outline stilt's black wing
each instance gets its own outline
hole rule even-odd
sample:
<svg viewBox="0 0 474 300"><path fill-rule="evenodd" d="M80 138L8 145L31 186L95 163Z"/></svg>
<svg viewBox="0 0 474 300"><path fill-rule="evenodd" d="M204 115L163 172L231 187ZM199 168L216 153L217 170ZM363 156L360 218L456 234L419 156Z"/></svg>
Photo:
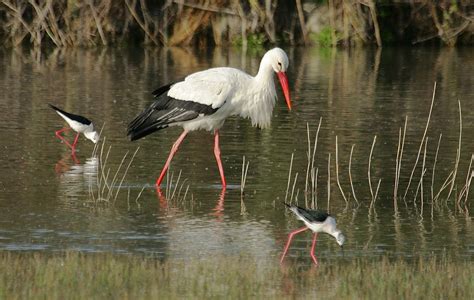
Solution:
<svg viewBox="0 0 474 300"><path fill-rule="evenodd" d="M70 119L78 122L85 125L90 125L91 123L92 122L88 119L82 116L69 113L53 105L48 103L49 106L56 111L62 114L68 118Z"/></svg>
<svg viewBox="0 0 474 300"><path fill-rule="evenodd" d="M169 84L154 91L155 101L146 109L135 118L128 126L128 130L127 134L131 141L139 139L161 129L165 128L174 123L192 120L196 118L200 115L210 115L217 111L218 108L214 109L209 105L201 104L196 102L181 100L170 97L167 95L170 88L173 84Z"/></svg>
<svg viewBox="0 0 474 300"><path fill-rule="evenodd" d="M297 215L298 214L310 222L323 222L328 218L326 217L330 216L327 212L320 210L310 210L297 206L284 203L287 206L291 208L294 207L296 211Z"/></svg>

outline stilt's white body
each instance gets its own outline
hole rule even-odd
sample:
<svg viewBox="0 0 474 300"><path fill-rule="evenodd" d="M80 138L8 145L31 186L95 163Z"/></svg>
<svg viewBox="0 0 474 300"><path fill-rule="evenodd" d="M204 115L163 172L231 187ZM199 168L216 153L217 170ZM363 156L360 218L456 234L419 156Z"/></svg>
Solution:
<svg viewBox="0 0 474 300"><path fill-rule="evenodd" d="M83 133L85 137L92 141L92 142L97 143L99 139L99 135L98 134L95 130L92 122L88 124L85 124L70 118L61 112L57 110L55 110L59 116L61 116L68 124L71 128L73 130L78 133Z"/></svg>
<svg viewBox="0 0 474 300"><path fill-rule="evenodd" d="M337 229L336 224L336 220L327 213L323 211L317 210L310 210L297 206L284 203L297 217L297 218L305 223L305 227L300 228L291 232L289 235L288 240L285 246L280 262L283 262L285 256L291 243L293 236L301 232L305 231L309 229L313 232L313 238L312 245L310 253L311 257L316 265L318 264L317 258L314 254L318 233L322 232L327 233L333 236L336 240L338 244L342 247L345 241L345 237L340 230Z"/></svg>
<svg viewBox="0 0 474 300"><path fill-rule="evenodd" d="M336 225L336 220L331 216L327 216L324 221L319 222L314 220L310 220L300 213L299 208L295 206L291 206L290 209L297 217L297 218L305 223L305 224L312 232L317 233L323 232L329 234L335 238L339 245L341 245L344 243L345 239L343 235Z"/></svg>
<svg viewBox="0 0 474 300"><path fill-rule="evenodd" d="M92 123L88 125L87 125L71 119L62 113L58 111L56 111L58 115L62 117L75 132L81 133L90 132L94 131L93 125Z"/></svg>

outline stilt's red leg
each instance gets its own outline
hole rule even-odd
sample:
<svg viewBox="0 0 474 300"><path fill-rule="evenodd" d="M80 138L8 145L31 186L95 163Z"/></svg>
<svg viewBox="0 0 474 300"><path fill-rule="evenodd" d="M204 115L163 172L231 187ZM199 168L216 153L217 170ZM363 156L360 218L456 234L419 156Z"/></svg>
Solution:
<svg viewBox="0 0 474 300"><path fill-rule="evenodd" d="M159 187L168 169L172 159L174 155L177 151L180 145L187 134L188 132L185 130L179 137L175 142L172 147L168 158L163 168L159 177L156 182L156 186L158 186Z"/></svg>
<svg viewBox="0 0 474 300"><path fill-rule="evenodd" d="M287 252L293 237L295 235L301 232L308 230L309 228L305 226L306 227L303 227L291 232L288 237L288 241L287 242L283 253L281 258L280 262L283 262L283 260Z"/></svg>
<svg viewBox="0 0 474 300"><path fill-rule="evenodd" d="M71 155L72 158L74 163L76 164L80 164L80 162L78 158L76 156L75 152L72 152Z"/></svg>
<svg viewBox="0 0 474 300"><path fill-rule="evenodd" d="M76 144L77 144L80 133L77 133L74 140L72 147L72 152L74 153L76 148Z"/></svg>
<svg viewBox="0 0 474 300"><path fill-rule="evenodd" d="M66 132L70 130L70 128L64 128L60 130L57 130L55 133L56 137L57 137L61 140L69 147L72 149L73 149L73 147L61 134L62 132Z"/></svg>
<svg viewBox="0 0 474 300"><path fill-rule="evenodd" d="M314 234L311 250L310 254L315 264L318 265L318 263L317 259L314 254L315 247L316 245L317 237L318 233L314 233Z"/></svg>
<svg viewBox="0 0 474 300"><path fill-rule="evenodd" d="M223 167L220 156L221 153L219 145L219 131L217 130L215 130L215 139L214 152L217 163L221 178L221 180L223 188L227 187L226 186L226 181L225 179Z"/></svg>

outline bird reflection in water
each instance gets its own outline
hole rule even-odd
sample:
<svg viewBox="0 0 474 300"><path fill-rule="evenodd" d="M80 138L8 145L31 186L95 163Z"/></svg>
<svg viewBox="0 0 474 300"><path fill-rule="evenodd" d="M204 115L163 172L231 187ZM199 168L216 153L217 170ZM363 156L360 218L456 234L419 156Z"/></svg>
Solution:
<svg viewBox="0 0 474 300"><path fill-rule="evenodd" d="M160 209L165 210L169 210L172 203L185 202L188 192L189 185L181 198L180 196L182 189L184 185L184 180L181 187L176 187L172 193L168 193L171 194L167 196L160 187L155 185L157 197ZM217 221L222 221L224 214L224 204L226 189L224 186L219 194L219 196L216 205L212 210L210 214L211 215L216 217ZM167 185L167 189L171 190L171 185ZM176 195L176 189L180 190ZM176 208L175 204L172 208Z"/></svg>
<svg viewBox="0 0 474 300"><path fill-rule="evenodd" d="M75 154L67 153L56 163L55 168L56 173L59 174L61 194L70 197L76 197L84 194L85 189L87 191L91 186L97 182L98 166L98 157L88 157L82 165Z"/></svg>

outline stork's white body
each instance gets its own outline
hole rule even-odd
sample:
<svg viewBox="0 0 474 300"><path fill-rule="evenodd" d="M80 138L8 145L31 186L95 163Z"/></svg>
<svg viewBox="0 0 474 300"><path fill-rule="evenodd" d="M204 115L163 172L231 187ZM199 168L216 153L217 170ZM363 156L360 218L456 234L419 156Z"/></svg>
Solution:
<svg viewBox="0 0 474 300"><path fill-rule="evenodd" d="M237 115L246 118L250 118L253 126L257 126L261 128L265 128L269 126L271 122L272 111L275 105L276 93L272 72L269 74L268 78L261 78L265 76L260 76L253 77L242 71L232 68L215 68L204 71L195 73L185 78L185 80L177 83L170 88L167 96L185 101L191 101L210 106L214 109L219 108L216 112L210 115L202 115L192 120L182 122L178 122L171 125L181 126L188 131L192 131L201 129L212 131L220 129L223 125L226 118L230 116Z"/></svg>

